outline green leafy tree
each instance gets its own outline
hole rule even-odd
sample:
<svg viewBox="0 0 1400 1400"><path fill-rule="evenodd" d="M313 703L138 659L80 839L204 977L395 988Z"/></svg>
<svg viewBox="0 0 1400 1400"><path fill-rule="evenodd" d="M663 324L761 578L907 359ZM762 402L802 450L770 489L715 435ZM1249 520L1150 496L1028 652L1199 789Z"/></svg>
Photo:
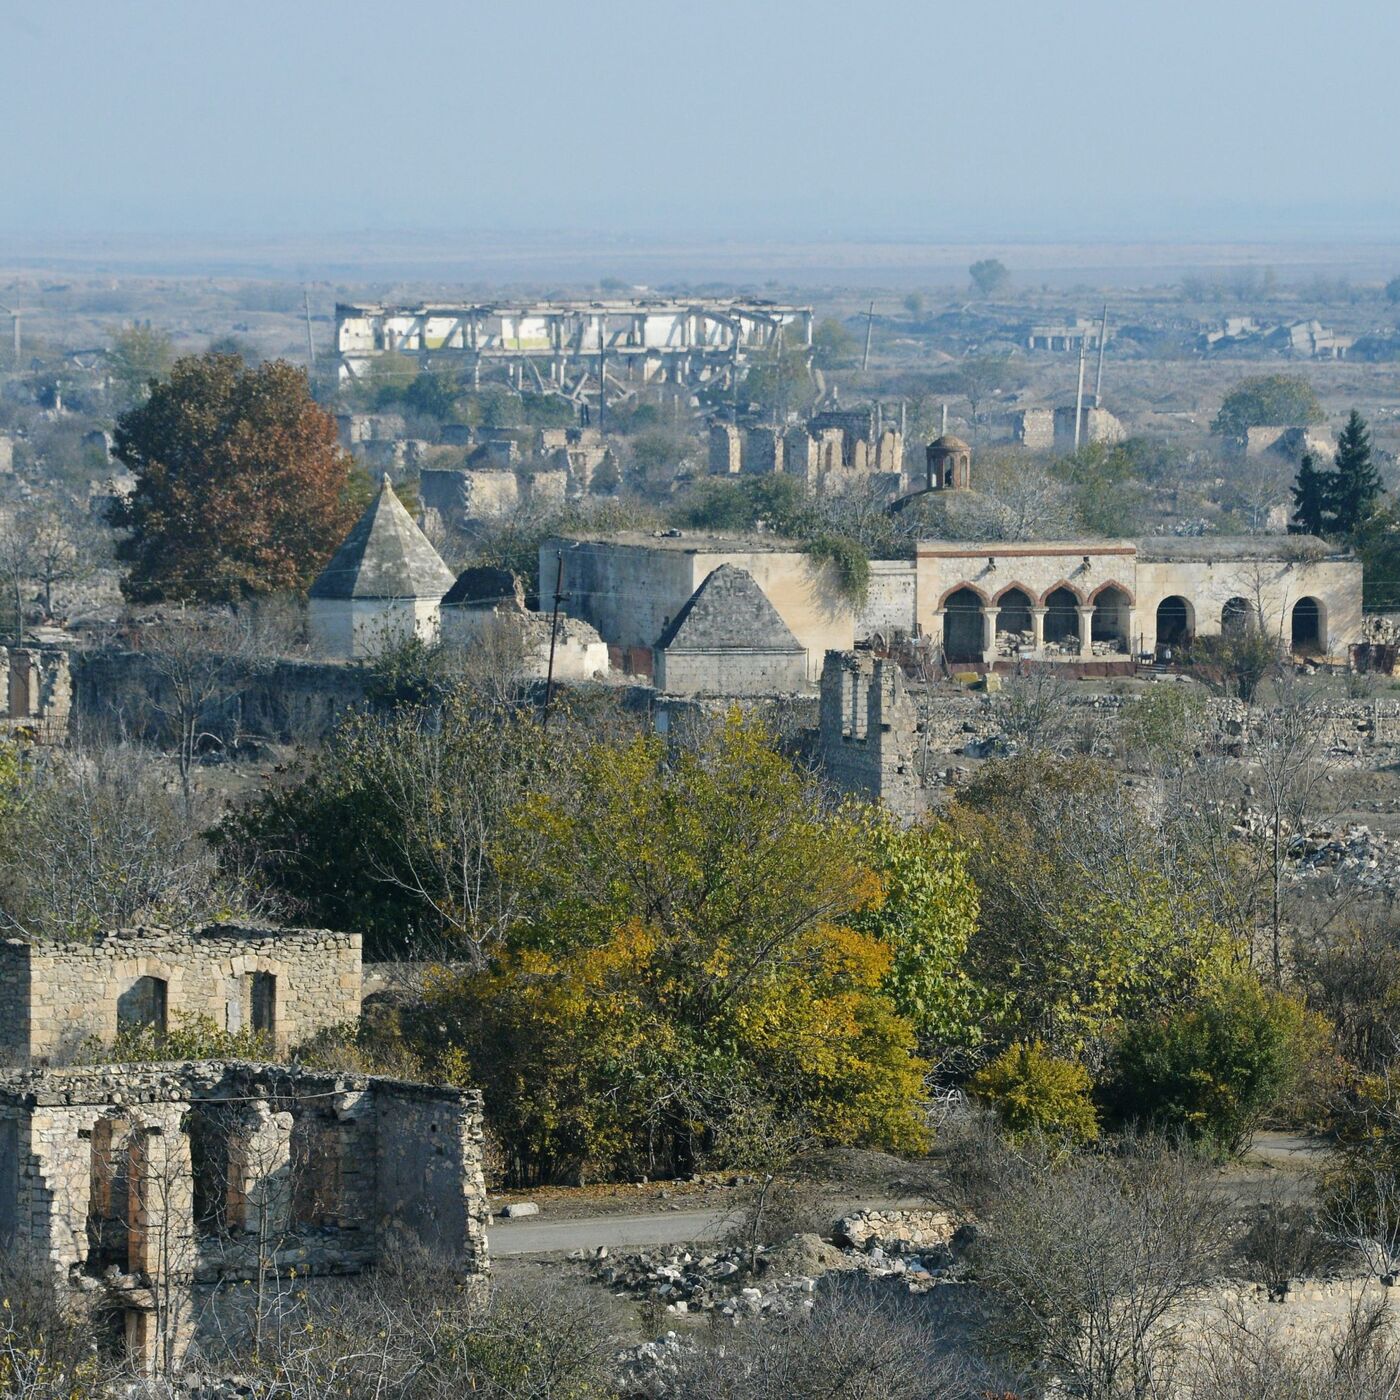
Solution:
<svg viewBox="0 0 1400 1400"><path fill-rule="evenodd" d="M340 449L334 420L312 399L305 371L279 360L249 368L236 356L208 355L177 360L168 379L157 384L146 401L122 414L116 425L114 454L137 477L133 493L115 507L111 522L126 533L116 547L117 558L130 566L122 590L131 601L174 599L222 602L305 588L340 542L354 517L346 492L351 459Z"/></svg>
<svg viewBox="0 0 1400 1400"><path fill-rule="evenodd" d="M823 811L811 782L774 750L763 727L735 715L679 752L653 737L591 747L567 796L525 796L504 832L499 869L519 894L519 915L488 971L440 979L432 1005L450 1043L464 1050L520 1177L576 1177L584 1170L691 1169L733 1114L760 1104L816 1142L913 1147L925 1139L917 1110L924 1066L916 1057L913 1028L882 990L894 958L885 943L850 923L883 893L847 820Z"/></svg>
<svg viewBox="0 0 1400 1400"><path fill-rule="evenodd" d="M1074 1060L1055 1056L1038 1040L1014 1043L975 1075L971 1084L973 1094L994 1109L1012 1140L1030 1134L1042 1134L1081 1144L1097 1139L1099 1131L1097 1112L1092 1099L1092 1080L1087 1070Z"/></svg>
<svg viewBox="0 0 1400 1400"><path fill-rule="evenodd" d="M876 937L890 947L894 958L884 985L898 1010L914 1023L922 1042L934 1048L974 1044L980 1039L978 991L967 974L964 957L978 919L978 894L967 868L967 857L947 828L935 823L904 828L884 813L867 816L865 834L867 857L884 886L884 897L878 906L854 916L851 926Z"/></svg>
<svg viewBox="0 0 1400 1400"><path fill-rule="evenodd" d="M1328 505L1331 529L1344 538L1352 538L1373 512L1382 492L1381 477L1373 461L1370 435L1365 422L1357 410L1353 409L1339 437L1334 471L1328 484Z"/></svg>
<svg viewBox="0 0 1400 1400"><path fill-rule="evenodd" d="M1363 602L1366 609L1381 610L1400 608L1400 511L1391 500L1382 504L1363 521L1351 539L1352 545L1361 561L1363 570Z"/></svg>
<svg viewBox="0 0 1400 1400"><path fill-rule="evenodd" d="M741 387L741 393L765 415L783 420L790 411L799 410L810 401L814 394L811 367L812 352L805 346L798 345L770 351L752 360Z"/></svg>
<svg viewBox="0 0 1400 1400"><path fill-rule="evenodd" d="M1322 535L1325 527L1329 499L1332 489L1331 474L1317 469L1314 456L1306 451L1301 458L1298 474L1292 490L1294 510L1289 526L1290 534Z"/></svg>
<svg viewBox="0 0 1400 1400"><path fill-rule="evenodd" d="M167 333L149 326L134 325L116 332L108 355L108 364L117 400L122 406L141 402L148 394L152 383L166 376L170 371L173 361L172 343Z"/></svg>
<svg viewBox="0 0 1400 1400"><path fill-rule="evenodd" d="M1187 1001L1223 953L1226 938L1198 901L1191 853L1176 851L1153 829L1111 769L1086 758L1063 759L1040 750L988 764L949 809L950 825L966 844L968 867L979 890L979 921L968 952L967 969L984 996L984 1034L1003 1041L1042 1039L1056 1053L1082 1059L1092 1067L1102 1061L1121 1024Z"/></svg>
<svg viewBox="0 0 1400 1400"><path fill-rule="evenodd" d="M1252 974L1242 971L1227 977L1208 990L1196 1004L1129 1025L1117 1050L1114 1098L1120 1117L1144 1119L1166 1132L1183 1132L1233 1155L1247 1148L1263 1118L1284 1100L1328 1041L1328 1025L1295 998L1263 986Z"/></svg>
<svg viewBox="0 0 1400 1400"><path fill-rule="evenodd" d="M1321 421L1324 416L1320 402L1308 381L1300 376L1274 374L1245 378L1227 394L1212 424L1212 432L1228 436L1240 436L1250 427L1279 425L1304 426Z"/></svg>
<svg viewBox="0 0 1400 1400"><path fill-rule="evenodd" d="M824 318L813 330L813 363L823 369L843 368L854 364L857 347L856 338L842 322L834 318Z"/></svg>
<svg viewBox="0 0 1400 1400"><path fill-rule="evenodd" d="M990 297L1004 288L1010 279L1010 272L1002 262L994 257L975 261L968 269L970 278L977 292L984 297Z"/></svg>
<svg viewBox="0 0 1400 1400"><path fill-rule="evenodd" d="M1400 304L1400 276L1391 278L1386 284L1384 291L1388 301L1393 304Z"/></svg>
<svg viewBox="0 0 1400 1400"><path fill-rule="evenodd" d="M914 292L904 296L903 305L911 318L916 320L922 315L924 308L924 298L920 293Z"/></svg>

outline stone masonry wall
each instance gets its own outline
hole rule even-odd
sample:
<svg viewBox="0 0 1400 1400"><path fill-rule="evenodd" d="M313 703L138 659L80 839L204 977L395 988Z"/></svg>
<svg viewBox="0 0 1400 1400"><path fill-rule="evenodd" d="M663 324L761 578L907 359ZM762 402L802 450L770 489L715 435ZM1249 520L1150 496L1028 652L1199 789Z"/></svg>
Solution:
<svg viewBox="0 0 1400 1400"><path fill-rule="evenodd" d="M11 939L0 945L0 1048L13 1063L60 1061L71 1057L90 1037L110 1044L117 1033L123 999L131 997L138 980L149 977L165 981L168 1024L175 1025L181 1015L206 1015L222 1029L236 1031L251 1026L253 973L271 974L275 979L273 1044L279 1049L299 1042L324 1027L353 1019L358 1014L361 994L361 936L318 930L286 930L218 925L199 930L135 929L112 932L91 942L27 944Z"/></svg>
<svg viewBox="0 0 1400 1400"><path fill-rule="evenodd" d="M136 1359L148 1361L166 1343L179 1355L203 1331L227 1338L248 1295L220 1286L256 1278L260 1268L300 1281L370 1269L394 1243L407 1239L444 1257L464 1276L480 1276L488 1267L486 1232L488 1209L481 1168L482 1105L475 1091L245 1062L187 1062L0 1073L0 1229L5 1247L23 1248L124 1316L129 1347ZM227 1211L209 1217L210 1203Z"/></svg>

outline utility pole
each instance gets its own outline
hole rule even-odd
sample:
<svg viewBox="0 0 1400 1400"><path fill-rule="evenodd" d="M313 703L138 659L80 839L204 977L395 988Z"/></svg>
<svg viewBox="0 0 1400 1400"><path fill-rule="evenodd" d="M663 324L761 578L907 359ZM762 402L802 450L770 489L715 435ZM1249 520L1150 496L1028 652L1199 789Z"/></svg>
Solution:
<svg viewBox="0 0 1400 1400"><path fill-rule="evenodd" d="M600 434L604 429L606 390L606 313L600 313L599 322L599 359L598 363L599 385L599 398L598 427Z"/></svg>
<svg viewBox="0 0 1400 1400"><path fill-rule="evenodd" d="M862 362L862 371L866 370L868 366L873 329L873 312L874 304L873 299L869 304L867 320L867 331Z"/></svg>
<svg viewBox="0 0 1400 1400"><path fill-rule="evenodd" d="M316 367L316 359L312 329L312 323L309 302L309 290L304 286L304 305L309 363L313 375Z"/></svg>
<svg viewBox="0 0 1400 1400"><path fill-rule="evenodd" d="M1098 352L1098 357L1094 401L1094 407L1097 409L1101 407L1101 395L1108 308L1105 302L1103 309Z"/></svg>
<svg viewBox="0 0 1400 1400"><path fill-rule="evenodd" d="M16 372L21 368L19 364L21 351L21 313L18 309L0 304L0 309L11 315L14 364L13 367Z"/></svg>
<svg viewBox="0 0 1400 1400"><path fill-rule="evenodd" d="M1085 344L1087 337L1082 334L1079 350L1078 373L1078 379L1075 409L1076 413L1074 433L1074 450L1077 454L1081 444L1081 430L1084 390L1085 358Z"/></svg>
<svg viewBox="0 0 1400 1400"><path fill-rule="evenodd" d="M567 596L562 591L562 550L557 553L556 579L554 592L547 676L547 686L541 723L542 727L547 724L551 708L554 689L554 670L560 606Z"/></svg>

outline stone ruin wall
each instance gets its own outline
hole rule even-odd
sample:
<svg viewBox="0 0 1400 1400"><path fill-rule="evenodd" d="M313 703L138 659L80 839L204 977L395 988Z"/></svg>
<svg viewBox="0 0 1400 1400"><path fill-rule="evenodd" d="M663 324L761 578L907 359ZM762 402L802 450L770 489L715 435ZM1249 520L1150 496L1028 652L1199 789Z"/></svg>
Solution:
<svg viewBox="0 0 1400 1400"><path fill-rule="evenodd" d="M920 772L927 764L929 782L955 782L958 767L926 762L931 755L985 757L1005 731L1006 696L1002 694L963 692L908 684L898 664L867 652L828 652L822 677L817 750L828 781L838 790L882 801L899 815L912 816L925 809L928 798ZM1317 703L1314 714L1322 732L1322 750L1331 766L1345 767L1392 760L1400 741L1400 700L1358 699ZM1123 720L1138 701L1131 695L1069 695L1064 700L1068 741L1074 747L1106 757L1115 753ZM1238 700L1211 696L1206 703L1202 741L1228 746L1248 744L1248 707Z"/></svg>
<svg viewBox="0 0 1400 1400"><path fill-rule="evenodd" d="M318 930L290 930L216 925L204 930L130 929L99 936L90 942L26 943L15 939L0 943L0 1055L13 1064L68 1061L90 1040L111 1044L117 1034L124 1000L139 995L139 980L152 977L165 983L167 1023L174 1028L182 1015L206 1015L221 1029L236 1031L250 1026L252 976L270 973L275 979L273 1045L280 1051L326 1027L353 1020L359 1013L362 988L361 935Z"/></svg>
<svg viewBox="0 0 1400 1400"><path fill-rule="evenodd" d="M482 1276L488 1267L481 1097L477 1092L407 1083L379 1077L320 1073L252 1063L191 1062L179 1064L34 1071L0 1075L0 1232L7 1244L48 1262L55 1274L123 1315L128 1347L148 1361L158 1343L155 1328L169 1325L177 1353L204 1334L219 1335L237 1324L247 1302L216 1285L252 1280L265 1256L278 1273L307 1281L369 1269L389 1248L408 1241L445 1257L465 1276Z"/></svg>

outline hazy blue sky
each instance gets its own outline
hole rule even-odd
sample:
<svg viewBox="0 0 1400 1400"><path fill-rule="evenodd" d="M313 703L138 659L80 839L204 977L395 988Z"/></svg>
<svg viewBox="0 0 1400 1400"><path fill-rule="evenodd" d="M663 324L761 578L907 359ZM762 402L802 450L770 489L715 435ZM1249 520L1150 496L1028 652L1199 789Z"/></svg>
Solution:
<svg viewBox="0 0 1400 1400"><path fill-rule="evenodd" d="M1400 230L1399 4L1394 0L964 0L802 0L496 0L0 0L0 232L298 234L363 230L588 230L642 236L971 239L1394 237Z"/></svg>

